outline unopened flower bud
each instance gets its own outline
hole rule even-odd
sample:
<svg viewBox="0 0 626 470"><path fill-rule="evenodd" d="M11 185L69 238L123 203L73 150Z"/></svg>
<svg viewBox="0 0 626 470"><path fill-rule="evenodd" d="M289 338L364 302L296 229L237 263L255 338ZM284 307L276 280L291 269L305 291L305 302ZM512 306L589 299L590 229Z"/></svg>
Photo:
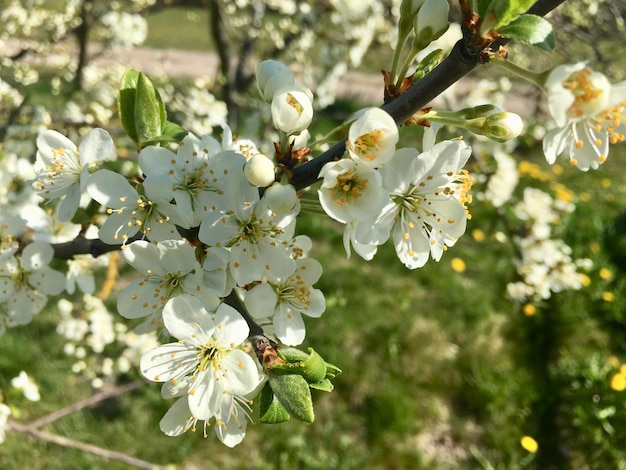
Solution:
<svg viewBox="0 0 626 470"><path fill-rule="evenodd" d="M264 195L267 205L272 211L279 215L287 214L295 205L297 200L297 196L295 188L289 184L284 185L277 182L266 189Z"/></svg>
<svg viewBox="0 0 626 470"><path fill-rule="evenodd" d="M515 138L519 136L523 129L523 121L517 114L506 112L499 112L490 115L483 119L477 119L475 124L469 124L468 129L477 134L485 136L495 141L502 143Z"/></svg>
<svg viewBox="0 0 626 470"><path fill-rule="evenodd" d="M266 60L258 64L256 71L256 81L258 90L262 98L267 102L271 102L278 89L295 84L295 79L293 74L289 68L280 62L272 60Z"/></svg>
<svg viewBox="0 0 626 470"><path fill-rule="evenodd" d="M262 154L256 154L247 161L244 167L244 172L250 184L259 187L266 187L273 183L275 179L274 164L268 157Z"/></svg>
<svg viewBox="0 0 626 470"><path fill-rule="evenodd" d="M400 13L401 17L407 17L412 19L416 15L423 4L425 0L402 0L400 7Z"/></svg>
<svg viewBox="0 0 626 470"><path fill-rule="evenodd" d="M279 89L275 94L271 104L271 110L273 122L275 127L289 135L296 134L307 128L311 122L313 115L313 109L312 102L313 96L310 90L304 86L296 85L292 85Z"/></svg>
<svg viewBox="0 0 626 470"><path fill-rule="evenodd" d="M415 19L414 29L417 43L424 47L444 34L449 26L449 5L447 0L425 0L424 4L420 8Z"/></svg>

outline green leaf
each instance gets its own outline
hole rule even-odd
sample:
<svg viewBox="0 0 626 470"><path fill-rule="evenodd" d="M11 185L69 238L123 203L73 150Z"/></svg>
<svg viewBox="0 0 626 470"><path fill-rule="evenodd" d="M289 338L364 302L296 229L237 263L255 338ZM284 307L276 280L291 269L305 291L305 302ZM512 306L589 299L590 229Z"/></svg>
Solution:
<svg viewBox="0 0 626 470"><path fill-rule="evenodd" d="M158 136L151 140L142 142L142 146L163 144L164 143L176 143L181 142L188 133L188 131L182 127L177 124L173 123L169 121L166 121L162 135Z"/></svg>
<svg viewBox="0 0 626 470"><path fill-rule="evenodd" d="M436 49L430 53L420 61L413 76L413 83L417 82L427 74L431 72L443 59L445 54L442 49Z"/></svg>
<svg viewBox="0 0 626 470"><path fill-rule="evenodd" d="M270 384L266 382L261 392L259 409L260 411L259 421L263 423L270 424L285 422L289 420L290 416L286 409L282 406L272 391Z"/></svg>
<svg viewBox="0 0 626 470"><path fill-rule="evenodd" d="M492 0L478 0L477 5L477 12L479 16L479 17L483 18L486 14L486 13L492 2Z"/></svg>
<svg viewBox="0 0 626 470"><path fill-rule="evenodd" d="M124 129L127 134L134 142L138 143L137 134L137 130L135 124L135 111L136 91L139 74L138 70L127 70L122 77L120 85L120 90L118 96L118 111L121 122Z"/></svg>
<svg viewBox="0 0 626 470"><path fill-rule="evenodd" d="M314 419L314 414L312 400L310 392L309 385L302 376L294 374L288 375L270 375L268 379L271 388L276 398L292 417L308 424L312 423Z"/></svg>
<svg viewBox="0 0 626 470"><path fill-rule="evenodd" d="M137 83L135 105L134 109L135 125L137 132L137 138L140 146L146 146L148 142L153 141L162 134L165 126L166 119L166 115L163 101L151 82L145 74L139 72Z"/></svg>
<svg viewBox="0 0 626 470"><path fill-rule="evenodd" d="M525 14L519 16L507 25L499 29L497 32L506 38L511 39L535 46L548 51L552 51L555 45L555 39L551 23L539 16L529 14Z"/></svg>
<svg viewBox="0 0 626 470"><path fill-rule="evenodd" d="M499 31L500 28L508 24L519 15L525 13L537 0L494 0L485 13L483 19L483 23L481 26L481 32L482 34L486 33L485 28L489 31Z"/></svg>

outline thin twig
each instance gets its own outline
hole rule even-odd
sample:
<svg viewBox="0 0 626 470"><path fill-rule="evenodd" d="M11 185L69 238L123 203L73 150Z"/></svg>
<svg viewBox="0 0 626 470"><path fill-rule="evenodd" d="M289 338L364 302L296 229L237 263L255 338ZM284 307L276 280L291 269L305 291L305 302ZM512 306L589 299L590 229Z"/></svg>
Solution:
<svg viewBox="0 0 626 470"><path fill-rule="evenodd" d="M126 464L145 469L152 470L167 470L168 467L151 463L143 460L132 457L125 454L96 446L53 434L38 430L28 425L24 425L10 420L8 424L11 430L32 436L43 441L50 442L65 447L76 449L93 454L106 460L110 459L117 460Z"/></svg>
<svg viewBox="0 0 626 470"><path fill-rule="evenodd" d="M45 416L31 423L27 427L34 429L40 428L47 424L49 424L63 417L87 407L93 406L104 400L120 395L139 388L145 383L141 381L136 381L117 387L111 390L98 393L88 398Z"/></svg>
<svg viewBox="0 0 626 470"><path fill-rule="evenodd" d="M167 467L158 465L114 451L53 434L40 430L40 428L74 412L78 411L87 407L93 406L105 400L140 388L144 383L141 381L136 381L117 387L112 390L100 392L93 396L43 417L29 424L21 424L13 421L9 421L9 428L14 431L29 435L38 439L65 447L73 448L93 454L104 459L114 459L135 467L153 470L161 469L165 470Z"/></svg>

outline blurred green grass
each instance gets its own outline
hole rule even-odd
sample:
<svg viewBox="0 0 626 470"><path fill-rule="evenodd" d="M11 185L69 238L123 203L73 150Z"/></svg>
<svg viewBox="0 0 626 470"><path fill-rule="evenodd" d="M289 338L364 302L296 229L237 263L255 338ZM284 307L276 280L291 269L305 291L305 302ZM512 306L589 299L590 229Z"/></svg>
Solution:
<svg viewBox="0 0 626 470"><path fill-rule="evenodd" d="M170 48L202 51L206 52L215 50L214 44L209 35L208 13L206 9L186 7L184 8L166 8L149 15L147 19L149 24L148 35L144 44L145 47L163 49Z"/></svg>

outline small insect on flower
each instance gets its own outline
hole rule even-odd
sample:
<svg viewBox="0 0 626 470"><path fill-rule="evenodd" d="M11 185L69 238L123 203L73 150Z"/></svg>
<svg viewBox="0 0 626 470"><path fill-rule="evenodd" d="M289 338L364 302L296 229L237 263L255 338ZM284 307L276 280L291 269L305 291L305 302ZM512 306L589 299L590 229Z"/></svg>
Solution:
<svg viewBox="0 0 626 470"><path fill-rule="evenodd" d="M264 371L271 369L277 365L283 365L287 363L284 360L278 356L276 349L278 347L277 343L262 335L255 335L250 338L259 361L262 366Z"/></svg>

